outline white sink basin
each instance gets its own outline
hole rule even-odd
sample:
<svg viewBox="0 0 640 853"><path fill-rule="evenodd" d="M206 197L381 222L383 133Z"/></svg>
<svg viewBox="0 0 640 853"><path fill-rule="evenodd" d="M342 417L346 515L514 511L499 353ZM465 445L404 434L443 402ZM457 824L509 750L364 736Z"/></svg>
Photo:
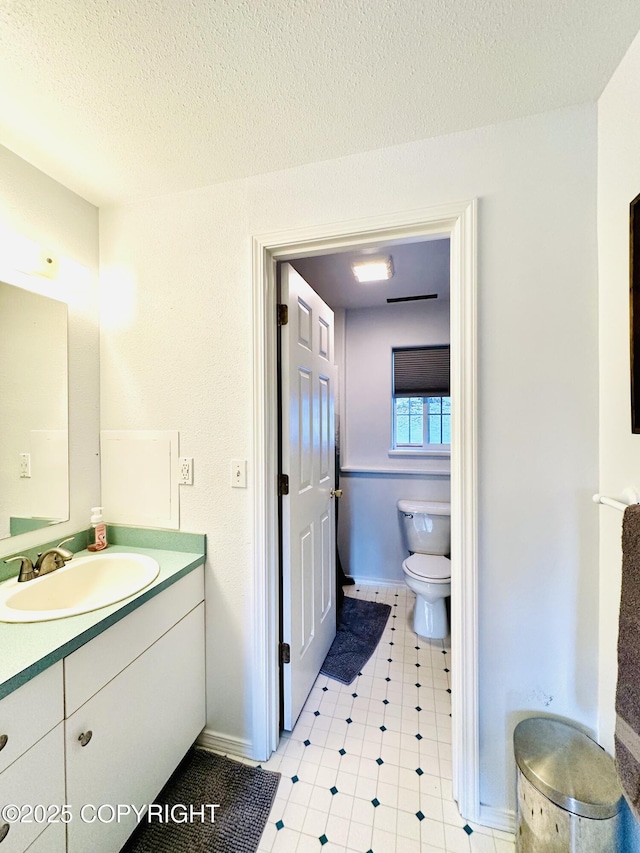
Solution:
<svg viewBox="0 0 640 853"><path fill-rule="evenodd" d="M13 579L0 584L0 622L38 622L58 619L93 611L122 600L138 592L150 584L158 575L160 568L156 560L146 555L112 552L75 558L61 568L40 578L20 583Z"/></svg>

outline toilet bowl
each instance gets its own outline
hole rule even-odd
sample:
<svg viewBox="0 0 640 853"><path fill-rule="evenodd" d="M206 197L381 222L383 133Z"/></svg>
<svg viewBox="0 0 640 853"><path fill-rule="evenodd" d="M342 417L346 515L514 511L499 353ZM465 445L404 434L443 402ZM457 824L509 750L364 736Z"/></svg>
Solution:
<svg viewBox="0 0 640 853"><path fill-rule="evenodd" d="M406 559L402 565L406 584L416 595L413 625L414 633L426 638L441 639L448 636L449 628L445 600L451 593L451 576L450 561L448 557L415 553Z"/></svg>
<svg viewBox="0 0 640 853"><path fill-rule="evenodd" d="M406 584L416 595L413 624L413 630L420 636L433 639L442 639L448 635L449 629L445 600L451 593L451 564L448 556L450 545L450 504L443 502L399 500L397 506L402 516L406 545L411 555L403 561L402 567Z"/></svg>

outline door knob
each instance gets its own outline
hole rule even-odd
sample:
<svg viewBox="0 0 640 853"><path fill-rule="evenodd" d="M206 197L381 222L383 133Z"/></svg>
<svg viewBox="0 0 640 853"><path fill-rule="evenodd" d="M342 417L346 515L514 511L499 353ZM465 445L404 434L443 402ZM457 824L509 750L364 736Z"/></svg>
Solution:
<svg viewBox="0 0 640 853"><path fill-rule="evenodd" d="M341 498L343 494L343 490L341 489L331 489L330 496L331 498L335 497L339 500Z"/></svg>

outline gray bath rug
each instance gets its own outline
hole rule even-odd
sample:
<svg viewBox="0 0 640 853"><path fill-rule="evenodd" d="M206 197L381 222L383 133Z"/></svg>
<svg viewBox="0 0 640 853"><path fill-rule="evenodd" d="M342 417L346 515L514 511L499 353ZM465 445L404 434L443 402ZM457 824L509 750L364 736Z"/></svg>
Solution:
<svg viewBox="0 0 640 853"><path fill-rule="evenodd" d="M353 598L346 596L344 601L337 627L337 633L321 668L321 673L346 685L350 684L368 661L377 646L382 635L391 610L390 605Z"/></svg>
<svg viewBox="0 0 640 853"><path fill-rule="evenodd" d="M121 853L256 853L277 789L280 777L279 773L254 768L201 749L192 749L160 794L155 799L155 803L168 807L163 814L171 815L171 807L178 820L165 822L143 818ZM194 818L185 822L179 822L185 812L180 806L193 807ZM205 820L201 821L198 811L203 804ZM218 804L213 811L209 806Z"/></svg>

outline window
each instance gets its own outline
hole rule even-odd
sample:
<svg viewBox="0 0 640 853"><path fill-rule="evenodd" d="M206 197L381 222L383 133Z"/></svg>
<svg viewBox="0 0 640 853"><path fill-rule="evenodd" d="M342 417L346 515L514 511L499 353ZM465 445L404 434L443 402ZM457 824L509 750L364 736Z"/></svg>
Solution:
<svg viewBox="0 0 640 853"><path fill-rule="evenodd" d="M400 451L426 451L451 444L451 400L449 394L449 346L442 345L428 347L393 349L393 438L392 447Z"/></svg>
<svg viewBox="0 0 640 853"><path fill-rule="evenodd" d="M404 448L412 448L419 449L429 445L451 444L451 404L450 397L438 397L398 397L394 399L394 447L399 449Z"/></svg>

